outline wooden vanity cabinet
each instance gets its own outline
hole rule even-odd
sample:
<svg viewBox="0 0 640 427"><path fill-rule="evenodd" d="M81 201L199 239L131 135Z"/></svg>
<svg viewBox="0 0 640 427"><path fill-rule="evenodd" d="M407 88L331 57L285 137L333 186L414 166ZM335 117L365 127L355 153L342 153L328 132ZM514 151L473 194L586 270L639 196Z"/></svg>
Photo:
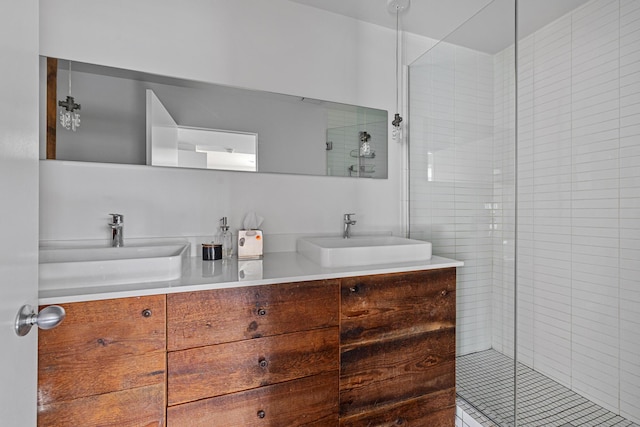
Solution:
<svg viewBox="0 0 640 427"><path fill-rule="evenodd" d="M339 280L323 280L183 293L168 295L168 397L167 422L168 426L338 426L339 330Z"/></svg>
<svg viewBox="0 0 640 427"><path fill-rule="evenodd" d="M164 426L166 369L166 304L164 295L154 296L62 304L67 314L65 320L55 329L38 331L38 426Z"/></svg>
<svg viewBox="0 0 640 427"><path fill-rule="evenodd" d="M39 332L38 369L38 425L43 426L288 426L348 427L365 426L454 426L455 405L455 268L178 293L163 295L63 304L68 316L58 328Z"/></svg>
<svg viewBox="0 0 640 427"><path fill-rule="evenodd" d="M340 426L383 426L402 425L431 426L453 426L455 410L455 268L417 272L379 275L342 279L341 287L340 368Z"/></svg>

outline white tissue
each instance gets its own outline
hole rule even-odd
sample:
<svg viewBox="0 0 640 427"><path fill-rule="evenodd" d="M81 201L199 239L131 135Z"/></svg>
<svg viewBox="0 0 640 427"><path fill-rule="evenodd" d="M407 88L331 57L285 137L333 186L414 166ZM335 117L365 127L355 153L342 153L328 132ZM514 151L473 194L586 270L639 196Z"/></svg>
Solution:
<svg viewBox="0 0 640 427"><path fill-rule="evenodd" d="M242 229L247 230L259 229L260 225L264 222L264 218L259 216L254 212L248 212L243 220Z"/></svg>

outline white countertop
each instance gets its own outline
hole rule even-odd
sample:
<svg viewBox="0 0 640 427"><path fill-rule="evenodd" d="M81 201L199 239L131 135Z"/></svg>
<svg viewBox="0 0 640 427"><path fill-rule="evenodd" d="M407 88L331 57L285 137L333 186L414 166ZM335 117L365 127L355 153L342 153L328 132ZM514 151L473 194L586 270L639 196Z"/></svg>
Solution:
<svg viewBox="0 0 640 427"><path fill-rule="evenodd" d="M379 274L415 271L463 266L463 262L437 256L433 256L430 261L372 265L344 268L323 268L295 252L266 253L262 260L239 260L235 257L229 260L203 261L198 257L191 257L184 267L182 277L178 280L159 282L136 283L127 285L94 286L82 288L44 290L39 292L39 304L44 305L150 295L270 284L328 279Z"/></svg>

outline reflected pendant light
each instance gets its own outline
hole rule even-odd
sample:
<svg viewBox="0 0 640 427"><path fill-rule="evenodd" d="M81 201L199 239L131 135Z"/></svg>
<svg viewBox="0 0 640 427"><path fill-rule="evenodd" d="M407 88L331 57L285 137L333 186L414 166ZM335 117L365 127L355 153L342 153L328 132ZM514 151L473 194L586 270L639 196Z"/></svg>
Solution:
<svg viewBox="0 0 640 427"><path fill-rule="evenodd" d="M80 124L80 115L78 111L81 109L81 105L76 103L74 99L71 95L72 86L71 85L71 61L69 61L68 84L68 95L65 101L58 101L59 111L59 118L61 126L68 130L76 131Z"/></svg>
<svg viewBox="0 0 640 427"><path fill-rule="evenodd" d="M399 22L399 17L401 13L408 9L410 0L388 0L387 5L388 12L396 15L396 29L395 52L395 72L396 80L395 78L396 94L396 111L393 121L391 122L393 126L392 137L395 140L401 140L402 137L401 132L401 124L403 120L399 112L401 108L399 100L399 90L400 48L399 46L400 42L399 31L400 33Z"/></svg>

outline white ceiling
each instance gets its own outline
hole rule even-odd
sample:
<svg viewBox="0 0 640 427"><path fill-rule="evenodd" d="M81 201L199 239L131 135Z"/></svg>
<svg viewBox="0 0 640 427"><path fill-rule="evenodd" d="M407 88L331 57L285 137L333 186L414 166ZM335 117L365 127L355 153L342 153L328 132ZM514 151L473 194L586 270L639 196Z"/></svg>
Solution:
<svg viewBox="0 0 640 427"><path fill-rule="evenodd" d="M401 26L403 30L437 40L441 40L461 26L447 41L490 53L495 53L512 44L514 40L514 0L411 0L408 10L401 15ZM388 0L289 0L297 3L306 5L374 24L394 29L396 25L395 14L388 13L387 4ZM523 37L542 27L589 0L518 0L519 35Z"/></svg>

